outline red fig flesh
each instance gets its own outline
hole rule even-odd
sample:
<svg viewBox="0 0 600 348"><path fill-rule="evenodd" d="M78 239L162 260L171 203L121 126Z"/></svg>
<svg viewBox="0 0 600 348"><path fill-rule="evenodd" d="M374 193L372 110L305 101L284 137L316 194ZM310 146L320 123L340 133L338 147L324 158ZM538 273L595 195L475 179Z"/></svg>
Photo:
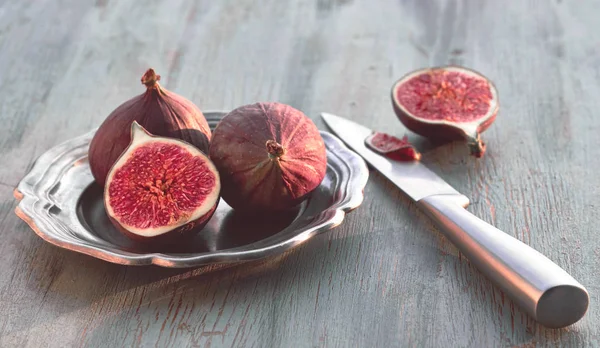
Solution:
<svg viewBox="0 0 600 348"><path fill-rule="evenodd" d="M498 94L496 88L486 77L475 71L461 67L448 66L417 70L406 75L396 82L392 89L392 100L394 109L401 122L410 130L425 137L452 140L465 139L470 147L471 154L477 157L483 157L486 147L480 136L495 120L499 107Z"/></svg>
<svg viewBox="0 0 600 348"><path fill-rule="evenodd" d="M216 209L219 200L220 186L220 179L216 168L207 156L192 145L176 139L152 136L134 120L131 127L131 143L109 171L104 192L104 201L107 214L115 226L126 235L134 239L143 240L150 240L157 237L176 236L192 230L197 231L206 224Z"/></svg>
<svg viewBox="0 0 600 348"><path fill-rule="evenodd" d="M222 197L233 209L245 211L273 211L290 209L298 204L321 183L325 175L327 163L326 151L323 139L314 123L300 111L284 104L276 103L257 103L240 107L232 111L224 117L213 132L210 150L210 157L219 171L222 182Z"/></svg>
<svg viewBox="0 0 600 348"><path fill-rule="evenodd" d="M385 133L375 132L365 140L365 144L372 150L389 158L400 161L420 161L421 155L410 143L407 136L405 136L401 139Z"/></svg>
<svg viewBox="0 0 600 348"><path fill-rule="evenodd" d="M147 89L144 93L129 100L117 107L100 126L90 144L89 153L89 161L92 173L96 182L104 187L108 172L117 159L130 143L130 131L132 122L136 121L150 133L159 136L181 139L208 153L211 132L207 122L202 113L194 103L175 93L169 91L159 85L160 76L155 73L153 69L149 69L143 76L141 80Z"/></svg>

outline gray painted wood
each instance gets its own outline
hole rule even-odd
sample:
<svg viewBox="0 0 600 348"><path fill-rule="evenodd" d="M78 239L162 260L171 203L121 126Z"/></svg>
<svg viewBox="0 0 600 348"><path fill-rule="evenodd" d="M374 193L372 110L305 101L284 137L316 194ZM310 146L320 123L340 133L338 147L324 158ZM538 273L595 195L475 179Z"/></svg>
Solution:
<svg viewBox="0 0 600 348"><path fill-rule="evenodd" d="M596 305L600 288L600 245L597 226L600 216L599 148L600 70L599 2L592 1L444 1L424 0L380 1L362 0L168 1L65 0L61 1L0 1L0 237L0 347L80 346L189 347L198 346L271 347L446 347L579 347L600 345L600 313ZM469 157L463 143L436 145L411 134L431 168L473 200L469 210L547 255L583 283L591 293L591 309L581 322L563 330L548 330L536 324L479 273L435 229L412 203L374 171L367 186L365 202L339 227L280 257L224 269L175 270L118 266L54 247L40 240L13 212L12 189L38 156L51 146L95 127L122 101L141 92L138 77L150 65L163 75L164 86L192 99L203 109L227 109L260 100L279 100L304 110L323 128L317 112L329 111L402 136L406 131L392 113L388 92L394 80L413 68L450 63L465 64L493 78L501 95L501 111L495 124L484 134L489 150L481 161Z"/></svg>

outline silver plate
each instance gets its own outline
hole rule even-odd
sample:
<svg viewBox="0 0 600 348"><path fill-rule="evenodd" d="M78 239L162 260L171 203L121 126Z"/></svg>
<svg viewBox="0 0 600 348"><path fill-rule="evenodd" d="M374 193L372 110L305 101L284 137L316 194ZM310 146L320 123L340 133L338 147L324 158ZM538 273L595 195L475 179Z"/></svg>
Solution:
<svg viewBox="0 0 600 348"><path fill-rule="evenodd" d="M190 267L218 263L228 263L254 260L281 253L296 246L317 234L331 229L341 224L346 214L361 204L369 172L364 160L350 150L335 136L327 132L320 132L326 144L328 165L326 176L320 186L291 214L266 220L252 219L241 216L231 209L224 201L220 202L217 211L206 227L188 244L155 250L136 243L121 235L112 225L105 214L100 187L94 183L87 159L88 146L94 134L95 130L56 146L40 156L15 190L15 197L20 201L15 211L41 238L55 245L114 263L130 265L148 265L153 264L165 267ZM208 112L204 115L213 129L225 112Z"/></svg>

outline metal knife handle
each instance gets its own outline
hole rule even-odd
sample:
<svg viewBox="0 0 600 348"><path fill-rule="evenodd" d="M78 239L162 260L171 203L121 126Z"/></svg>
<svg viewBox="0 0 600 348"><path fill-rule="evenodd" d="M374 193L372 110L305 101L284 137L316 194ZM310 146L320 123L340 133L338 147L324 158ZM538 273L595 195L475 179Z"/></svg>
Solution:
<svg viewBox="0 0 600 348"><path fill-rule="evenodd" d="M474 216L464 208L468 203L468 198L462 195L434 195L422 199L417 203L431 218L437 222L442 232L480 271L494 282L532 317L544 326L551 328L559 328L573 324L583 317L587 310L589 302L589 296L587 290L564 270L540 253L527 245Z"/></svg>

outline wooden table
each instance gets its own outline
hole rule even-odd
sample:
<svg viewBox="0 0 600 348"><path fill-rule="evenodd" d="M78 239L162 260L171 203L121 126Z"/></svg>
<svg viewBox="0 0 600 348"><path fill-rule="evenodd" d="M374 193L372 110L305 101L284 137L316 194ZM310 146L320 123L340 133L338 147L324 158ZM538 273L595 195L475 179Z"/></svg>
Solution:
<svg viewBox="0 0 600 348"><path fill-rule="evenodd" d="M0 238L0 347L136 346L149 347L227 346L278 347L413 347L598 346L600 339L599 289L600 247L597 223L600 219L600 155L600 69L599 2L590 1L385 1L361 0L229 1L0 1ZM463 143L436 145L410 134L424 154L424 162L472 200L470 211L547 255L588 288L592 306L583 320L564 330L550 330L537 325L476 270L437 231L415 205L377 173L372 171L363 205L349 215L342 226L317 237L283 256L215 271L118 266L44 243L14 212L13 189L38 156L52 146L97 126L119 103L143 91L138 79L146 68L155 67L166 87L191 99L203 109L226 109L261 100L281 101L302 109L324 128L318 114L324 110L400 136L407 132L393 114L388 93L393 81L414 68L452 63L477 69L496 82L502 105L496 123L484 135L489 150L483 159L470 158Z"/></svg>

